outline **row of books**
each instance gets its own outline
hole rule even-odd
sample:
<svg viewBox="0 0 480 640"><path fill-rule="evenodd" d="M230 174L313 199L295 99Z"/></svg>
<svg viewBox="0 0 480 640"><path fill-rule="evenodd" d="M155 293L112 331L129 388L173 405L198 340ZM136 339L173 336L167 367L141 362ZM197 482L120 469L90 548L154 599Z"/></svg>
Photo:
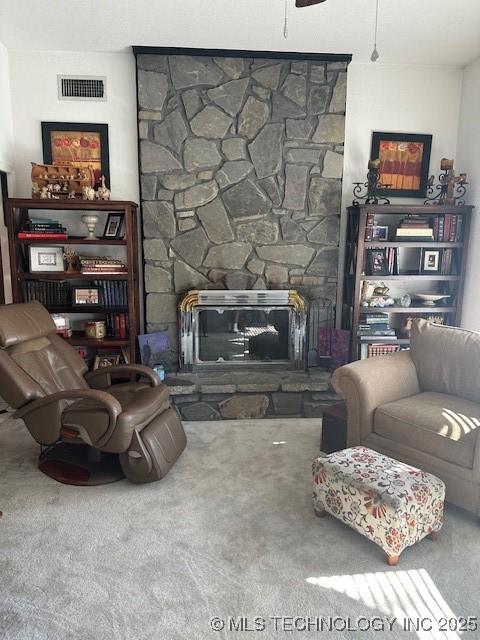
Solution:
<svg viewBox="0 0 480 640"><path fill-rule="evenodd" d="M105 307L128 307L128 290L126 281L112 280L104 281L106 280L94 280L93 284L99 288L100 292L100 298L101 304Z"/></svg>
<svg viewBox="0 0 480 640"><path fill-rule="evenodd" d="M446 214L443 216L436 216L433 220L432 227L433 225L433 240L439 242L462 242L463 238L463 215Z"/></svg>
<svg viewBox="0 0 480 640"><path fill-rule="evenodd" d="M118 274L127 272L127 268L124 262L114 258L106 257L78 256L82 274Z"/></svg>
<svg viewBox="0 0 480 640"><path fill-rule="evenodd" d="M21 239L43 239L66 240L67 238L66 228L57 220L49 218L44 218L29 217L25 221L17 235Z"/></svg>
<svg viewBox="0 0 480 640"><path fill-rule="evenodd" d="M127 339L128 335L128 314L124 313L107 313L105 318L106 324L106 331L107 337L123 339Z"/></svg>
<svg viewBox="0 0 480 640"><path fill-rule="evenodd" d="M69 282L43 281L35 281L27 280L22 283L23 300L27 302L37 300L46 306L59 307L68 307L72 304L73 296L73 287ZM99 305L107 308L128 307L127 283L124 281L113 281L95 280L94 285L99 288Z"/></svg>
<svg viewBox="0 0 480 640"><path fill-rule="evenodd" d="M429 217L422 215L411 215L402 219L396 230L395 235L396 239L402 241L410 241L414 240L419 241L433 241L433 230L430 225Z"/></svg>
<svg viewBox="0 0 480 640"><path fill-rule="evenodd" d="M70 283L66 282L42 281L33 281L27 280L22 283L23 300L27 302L36 300L47 306L60 306L58 307L70 306L72 299L72 289Z"/></svg>
<svg viewBox="0 0 480 640"><path fill-rule="evenodd" d="M371 340L373 337L381 339L386 339L396 338L396 331L390 327L388 313L379 312L374 314L361 314L358 330L358 336L362 342L362 340Z"/></svg>

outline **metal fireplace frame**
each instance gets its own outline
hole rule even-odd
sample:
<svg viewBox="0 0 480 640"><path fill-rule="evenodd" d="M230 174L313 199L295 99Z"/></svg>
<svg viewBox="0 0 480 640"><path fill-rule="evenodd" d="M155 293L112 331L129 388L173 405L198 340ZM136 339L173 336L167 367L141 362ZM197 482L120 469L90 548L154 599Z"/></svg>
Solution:
<svg viewBox="0 0 480 640"><path fill-rule="evenodd" d="M190 290L181 299L179 305L179 358L180 370L189 372L238 369L286 369L305 370L307 307L305 299L295 290ZM199 312L206 309L236 310L241 309L248 310L261 309L267 311L289 309L289 360L232 362L207 362L199 360Z"/></svg>

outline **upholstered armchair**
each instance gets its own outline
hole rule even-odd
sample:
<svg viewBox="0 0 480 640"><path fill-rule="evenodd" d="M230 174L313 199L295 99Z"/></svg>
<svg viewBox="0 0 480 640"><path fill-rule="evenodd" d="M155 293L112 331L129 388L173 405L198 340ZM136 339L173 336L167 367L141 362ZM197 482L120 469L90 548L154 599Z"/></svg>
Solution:
<svg viewBox="0 0 480 640"><path fill-rule="evenodd" d="M351 363L336 370L333 377L333 387L347 402L348 424L347 446L364 445L436 475L446 483L448 501L480 515L480 333L433 324L421 319L413 322L410 350Z"/></svg>
<svg viewBox="0 0 480 640"><path fill-rule="evenodd" d="M56 479L77 484L94 484L118 479L118 461L125 476L133 482L148 482L161 479L176 461L186 445L185 433L176 412L170 407L168 389L150 368L139 365L119 365L88 372L84 361L66 341L58 335L50 315L39 302L0 306L0 385L2 397L16 410L15 417L22 418L34 439L46 449L40 456L40 468Z"/></svg>

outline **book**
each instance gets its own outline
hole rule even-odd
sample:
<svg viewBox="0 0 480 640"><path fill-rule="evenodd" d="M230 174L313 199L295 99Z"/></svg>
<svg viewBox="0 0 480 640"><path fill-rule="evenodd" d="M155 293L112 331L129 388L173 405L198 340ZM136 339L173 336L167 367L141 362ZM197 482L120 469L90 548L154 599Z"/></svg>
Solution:
<svg viewBox="0 0 480 640"><path fill-rule="evenodd" d="M22 231L18 233L18 239L27 239L34 240L32 239L45 240L67 240L68 238L67 234L63 233L48 233L28 232Z"/></svg>
<svg viewBox="0 0 480 640"><path fill-rule="evenodd" d="M397 228L396 233L396 237L421 236L429 237L433 238L433 229L429 227L430 228Z"/></svg>

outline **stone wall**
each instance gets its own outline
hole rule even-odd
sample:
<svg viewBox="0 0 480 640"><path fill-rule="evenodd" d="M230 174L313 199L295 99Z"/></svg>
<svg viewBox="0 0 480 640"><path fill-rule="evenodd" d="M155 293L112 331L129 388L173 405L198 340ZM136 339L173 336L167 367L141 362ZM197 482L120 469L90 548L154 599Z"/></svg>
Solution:
<svg viewBox="0 0 480 640"><path fill-rule="evenodd" d="M176 307L179 294L190 288L296 288L308 298L325 296L335 300L336 290L347 73L347 62L147 55L137 55L141 188L143 219L147 332L169 329L173 347L164 362L170 369L177 364Z"/></svg>

